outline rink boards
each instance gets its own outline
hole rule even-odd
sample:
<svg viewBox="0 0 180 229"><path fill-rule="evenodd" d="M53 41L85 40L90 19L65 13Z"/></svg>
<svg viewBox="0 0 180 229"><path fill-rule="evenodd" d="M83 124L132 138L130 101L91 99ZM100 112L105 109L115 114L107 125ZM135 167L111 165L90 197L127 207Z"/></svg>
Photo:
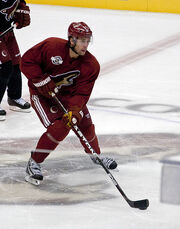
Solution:
<svg viewBox="0 0 180 229"><path fill-rule="evenodd" d="M28 0L27 3L40 4L58 5L67 6L83 7L92 8L112 9L117 10L132 10L139 11L158 12L159 12L180 13L180 1L178 0L127 0L104 0L100 1L92 0L91 1L85 0Z"/></svg>
<svg viewBox="0 0 180 229"><path fill-rule="evenodd" d="M162 161L163 166L162 166L161 185L161 202L172 204L180 205L180 182L179 184L180 176L180 157L179 152L178 154L164 159Z"/></svg>

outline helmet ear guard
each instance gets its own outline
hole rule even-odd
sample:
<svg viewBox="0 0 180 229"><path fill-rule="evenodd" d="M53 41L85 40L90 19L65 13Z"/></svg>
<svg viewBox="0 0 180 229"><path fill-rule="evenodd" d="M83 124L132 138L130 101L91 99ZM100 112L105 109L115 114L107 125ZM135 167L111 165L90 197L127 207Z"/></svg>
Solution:
<svg viewBox="0 0 180 229"><path fill-rule="evenodd" d="M71 40L75 43L73 44L76 44L77 38L75 37L69 37L73 39Z"/></svg>

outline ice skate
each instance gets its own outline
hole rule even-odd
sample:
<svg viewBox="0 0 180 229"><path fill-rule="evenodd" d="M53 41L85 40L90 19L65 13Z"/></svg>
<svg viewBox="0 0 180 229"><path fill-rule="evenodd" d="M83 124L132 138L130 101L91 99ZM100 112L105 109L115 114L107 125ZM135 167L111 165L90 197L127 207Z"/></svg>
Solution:
<svg viewBox="0 0 180 229"><path fill-rule="evenodd" d="M8 103L10 107L9 109L13 111L16 111L23 112L27 113L31 111L30 108L31 106L29 102L27 102L22 98L18 99L14 99L8 98Z"/></svg>
<svg viewBox="0 0 180 229"><path fill-rule="evenodd" d="M41 172L41 168L39 164L35 162L32 158L30 158L27 165L26 172L25 180L30 183L34 185L40 185L41 181L43 180L43 176Z"/></svg>
<svg viewBox="0 0 180 229"><path fill-rule="evenodd" d="M6 111L4 110L0 107L0 121L2 121L6 119Z"/></svg>
<svg viewBox="0 0 180 229"><path fill-rule="evenodd" d="M117 166L117 164L115 160L111 158L107 157L102 157L104 158L100 158L105 167L112 170L116 168ZM95 164L100 164L97 158L93 155L90 156L92 160Z"/></svg>

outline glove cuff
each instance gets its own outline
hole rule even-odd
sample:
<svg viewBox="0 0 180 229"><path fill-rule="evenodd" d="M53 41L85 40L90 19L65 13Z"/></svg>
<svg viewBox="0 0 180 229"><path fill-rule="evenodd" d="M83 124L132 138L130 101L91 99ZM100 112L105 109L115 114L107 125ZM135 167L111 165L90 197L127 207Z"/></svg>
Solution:
<svg viewBox="0 0 180 229"><path fill-rule="evenodd" d="M16 12L19 13L30 14L30 11L21 9L17 9Z"/></svg>
<svg viewBox="0 0 180 229"><path fill-rule="evenodd" d="M35 85L33 86L40 87L41 87L47 84L51 81L51 78L49 76L43 80L36 83L32 83Z"/></svg>

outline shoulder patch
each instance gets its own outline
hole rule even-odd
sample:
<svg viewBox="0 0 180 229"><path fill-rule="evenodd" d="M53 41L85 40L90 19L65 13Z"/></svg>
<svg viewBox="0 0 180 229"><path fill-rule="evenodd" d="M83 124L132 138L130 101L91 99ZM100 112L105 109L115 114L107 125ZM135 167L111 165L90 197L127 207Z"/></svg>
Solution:
<svg viewBox="0 0 180 229"><path fill-rule="evenodd" d="M60 56L55 56L53 57L52 55L51 60L52 64L57 65L59 65L63 63L62 57Z"/></svg>

